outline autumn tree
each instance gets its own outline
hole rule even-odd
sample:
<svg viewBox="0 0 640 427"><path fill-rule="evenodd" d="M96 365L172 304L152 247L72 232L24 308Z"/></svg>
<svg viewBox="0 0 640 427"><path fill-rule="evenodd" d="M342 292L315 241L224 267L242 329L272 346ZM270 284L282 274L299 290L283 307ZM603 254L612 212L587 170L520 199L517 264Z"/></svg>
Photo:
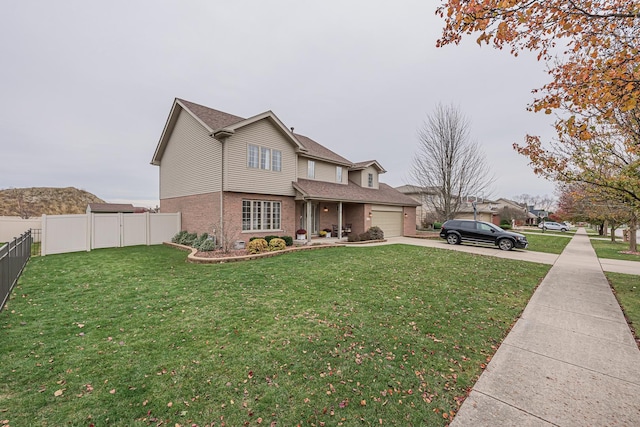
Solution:
<svg viewBox="0 0 640 427"><path fill-rule="evenodd" d="M635 222L635 210L627 204L621 202L620 198L616 199L615 194L608 193L609 190L583 183L563 184L559 189L558 214L563 220L586 221L598 226L599 235L606 235L606 228L610 227L611 241L615 241L615 230L622 224L631 224ZM635 232L630 240L630 250L636 252L638 247L635 243Z"/></svg>
<svg viewBox="0 0 640 427"><path fill-rule="evenodd" d="M413 160L410 175L415 185L428 190L423 196L423 204L440 218L445 220L453 218L460 208L465 196L487 195L494 180L478 143L470 138L470 122L456 107L439 104L428 117L418 132L418 148Z"/></svg>
<svg viewBox="0 0 640 427"><path fill-rule="evenodd" d="M464 35L476 33L478 44L488 44L500 49L508 47L514 56L523 51L538 52L538 59L549 63L551 82L534 91L537 97L530 106L531 111L559 112L555 125L558 135L557 144L550 149L534 136L527 136L523 146L514 144L515 150L529 157L535 172L566 183L584 182L610 194L618 202L628 205L635 211L630 223L635 234L635 214L640 206L640 176L638 172L640 149L640 6L636 0L577 0L568 2L559 0L447 0L436 12L446 20L439 46L459 43ZM623 158L616 158L617 153L624 153Z"/></svg>
<svg viewBox="0 0 640 427"><path fill-rule="evenodd" d="M499 49L508 47L514 56L523 51L538 52L538 59L549 62L552 81L539 91L543 96L533 101L532 110L551 113L555 108L588 117L595 115L605 118L615 117L616 108L624 112L640 107L640 58L639 51L640 29L640 6L636 0L577 0L573 1L555 0L448 0L436 10L438 15L444 18L445 24L442 35L436 45L458 44L464 35L477 33L477 43L491 45ZM564 128L576 135L584 131L583 123L575 120ZM556 56L560 50L565 50L561 56Z"/></svg>

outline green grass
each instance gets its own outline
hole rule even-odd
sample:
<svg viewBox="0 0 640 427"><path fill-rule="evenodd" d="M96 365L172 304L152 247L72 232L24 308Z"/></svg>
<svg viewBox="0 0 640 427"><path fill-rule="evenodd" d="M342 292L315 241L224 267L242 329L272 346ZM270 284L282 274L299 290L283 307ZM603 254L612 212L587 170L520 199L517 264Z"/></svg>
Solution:
<svg viewBox="0 0 640 427"><path fill-rule="evenodd" d="M629 243L621 241L621 239L617 239L614 243L609 240L600 240L600 238L596 239L592 238L590 241L598 257L603 258L634 261L640 261L640 255L628 254L620 253L623 251L629 251Z"/></svg>
<svg viewBox="0 0 640 427"><path fill-rule="evenodd" d="M251 262L210 265L186 264L186 253L164 246L123 248L32 258L0 319L0 417L12 425L192 425L314 425L363 425L434 426L447 424L550 266L426 248L395 245L369 248L339 248L300 252Z"/></svg>
<svg viewBox="0 0 640 427"><path fill-rule="evenodd" d="M544 235L532 233L526 233L526 237L529 243L528 250L532 251L556 254L560 254L564 249L571 239L564 236L557 236L547 233ZM565 235L568 233L562 233Z"/></svg>
<svg viewBox="0 0 640 427"><path fill-rule="evenodd" d="M629 322L637 337L640 332L640 282L638 276L616 273L607 272L606 275L614 290L617 298Z"/></svg>

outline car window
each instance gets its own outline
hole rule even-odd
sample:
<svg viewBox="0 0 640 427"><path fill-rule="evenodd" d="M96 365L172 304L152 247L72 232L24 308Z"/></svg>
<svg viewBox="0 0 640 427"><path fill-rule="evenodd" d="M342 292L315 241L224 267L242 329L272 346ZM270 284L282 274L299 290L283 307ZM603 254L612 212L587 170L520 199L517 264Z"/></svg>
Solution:
<svg viewBox="0 0 640 427"><path fill-rule="evenodd" d="M478 228L483 231L489 231L494 230L496 229L489 224L483 223L478 223Z"/></svg>
<svg viewBox="0 0 640 427"><path fill-rule="evenodd" d="M471 230L475 230L476 229L476 225L474 222L466 221L461 223L460 228Z"/></svg>

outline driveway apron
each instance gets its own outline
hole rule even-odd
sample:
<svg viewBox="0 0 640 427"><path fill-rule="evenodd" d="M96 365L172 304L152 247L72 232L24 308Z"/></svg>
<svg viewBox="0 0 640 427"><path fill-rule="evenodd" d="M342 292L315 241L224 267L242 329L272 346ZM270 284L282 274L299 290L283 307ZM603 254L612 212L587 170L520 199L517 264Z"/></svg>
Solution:
<svg viewBox="0 0 640 427"><path fill-rule="evenodd" d="M640 353L618 303L614 296L584 229L579 229L535 292L521 316L492 359L458 412L450 426L640 426Z"/></svg>

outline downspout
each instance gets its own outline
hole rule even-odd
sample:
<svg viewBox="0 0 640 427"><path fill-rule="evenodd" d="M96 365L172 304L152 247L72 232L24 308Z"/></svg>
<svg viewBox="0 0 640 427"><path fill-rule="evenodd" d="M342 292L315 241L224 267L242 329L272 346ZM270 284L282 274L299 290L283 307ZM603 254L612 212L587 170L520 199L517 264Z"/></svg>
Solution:
<svg viewBox="0 0 640 427"><path fill-rule="evenodd" d="M220 223L219 228L220 244L222 248L225 248L224 219L223 221L224 209L224 197L223 197L225 186L225 178L224 180L225 172L225 153L226 143L225 145L226 138L221 140L222 147L221 148L221 178L220 201Z"/></svg>

